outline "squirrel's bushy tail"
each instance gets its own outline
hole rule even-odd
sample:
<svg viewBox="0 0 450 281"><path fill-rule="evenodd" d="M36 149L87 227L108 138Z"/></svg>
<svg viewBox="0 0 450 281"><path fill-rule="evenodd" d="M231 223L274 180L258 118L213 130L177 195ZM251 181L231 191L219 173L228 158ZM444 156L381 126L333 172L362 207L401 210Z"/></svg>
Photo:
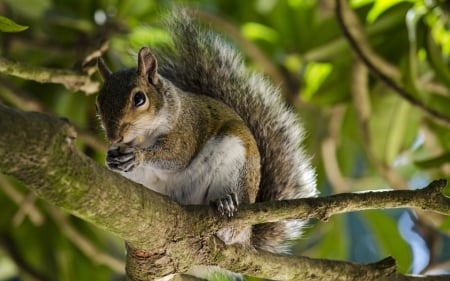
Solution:
<svg viewBox="0 0 450 281"><path fill-rule="evenodd" d="M188 11L184 10L176 10L166 21L173 40L173 52L164 51L157 55L161 62L159 68L161 74L183 90L198 94L206 95L222 101L231 107L240 115L255 137L261 156L261 181L257 201L277 200L316 196L315 172L310 165L310 159L303 151L300 144L303 138L303 130L294 113L289 110L282 100L280 92L269 83L259 74L251 73L245 68L241 57L228 43L215 33L206 30L193 21ZM253 241L256 247L275 252L284 251L284 241L297 237L304 222L296 220L277 223L272 223L254 226L253 234Z"/></svg>

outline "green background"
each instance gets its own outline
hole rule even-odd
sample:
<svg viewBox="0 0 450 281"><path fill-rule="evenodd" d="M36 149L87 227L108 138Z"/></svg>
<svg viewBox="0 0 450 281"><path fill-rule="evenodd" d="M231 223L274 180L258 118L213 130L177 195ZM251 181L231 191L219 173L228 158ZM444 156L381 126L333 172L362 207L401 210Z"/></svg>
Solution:
<svg viewBox="0 0 450 281"><path fill-rule="evenodd" d="M202 11L201 20L219 32L240 49L250 69L264 74L283 90L286 102L297 112L307 130L306 147L317 169L318 185L322 195L342 192L389 188L419 188L436 178L448 178L450 171L450 128L410 104L359 65L340 29L335 14L335 1L289 0L209 1L69 0L0 0L0 56L34 66L83 71L83 60L105 42L110 42L104 57L113 70L134 65L136 52L143 45L151 46L169 41L161 19L172 5L182 4ZM0 280L123 280L124 247L123 242L74 217L69 216L38 199L19 183L0 174ZM450 118L450 6L449 1L417 1L354 0L348 1L366 33L364 41L388 67L390 77L428 108L435 110ZM450 218L409 210L400 209L359 212L332 217L328 222L312 222L294 248L294 252L312 257L345 260L365 263L376 261L390 255L396 259L401 272L413 273L450 271ZM103 165L106 143L95 113L95 95L69 91L60 85L33 82L1 74L0 79L0 102L25 110L40 111L68 118L81 132L77 147Z"/></svg>

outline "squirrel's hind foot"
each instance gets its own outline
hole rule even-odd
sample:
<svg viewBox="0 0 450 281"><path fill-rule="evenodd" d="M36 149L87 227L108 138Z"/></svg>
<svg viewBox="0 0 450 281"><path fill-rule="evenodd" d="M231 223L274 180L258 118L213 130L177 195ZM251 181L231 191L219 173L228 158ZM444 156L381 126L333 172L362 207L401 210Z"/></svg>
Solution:
<svg viewBox="0 0 450 281"><path fill-rule="evenodd" d="M237 210L238 209L239 201L237 194L237 193L233 192L231 193L226 195L212 202L217 207L217 209L222 216L232 217Z"/></svg>

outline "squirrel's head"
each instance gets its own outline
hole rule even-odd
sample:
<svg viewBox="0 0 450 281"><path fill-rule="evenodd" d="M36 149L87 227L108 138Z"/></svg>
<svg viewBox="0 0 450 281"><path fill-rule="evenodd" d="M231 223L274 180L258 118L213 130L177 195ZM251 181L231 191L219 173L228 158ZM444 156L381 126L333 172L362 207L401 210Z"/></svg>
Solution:
<svg viewBox="0 0 450 281"><path fill-rule="evenodd" d="M114 73L110 71L101 58L98 59L98 68L104 82L96 101L96 108L107 137L110 143L118 145L125 144L132 146L136 146L143 142L146 136L151 134L156 125L158 113L163 104L162 82L157 72L157 61L155 57L148 48L141 48L138 54L138 68L122 70Z"/></svg>

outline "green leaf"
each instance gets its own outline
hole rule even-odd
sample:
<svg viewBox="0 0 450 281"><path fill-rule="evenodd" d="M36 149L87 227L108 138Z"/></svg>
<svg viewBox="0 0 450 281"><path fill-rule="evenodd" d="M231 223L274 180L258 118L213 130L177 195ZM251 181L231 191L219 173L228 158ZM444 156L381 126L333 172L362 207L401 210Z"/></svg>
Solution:
<svg viewBox="0 0 450 281"><path fill-rule="evenodd" d="M377 0L379 1L375 1L373 6L367 16L367 19L369 23L373 23L380 15L395 5L402 2L410 2L412 1L398 0Z"/></svg>
<svg viewBox="0 0 450 281"><path fill-rule="evenodd" d="M439 123L433 122L431 119L426 122L427 126L429 126L430 129L437 141L439 146L446 151L450 151L450 131L446 126L438 124Z"/></svg>
<svg viewBox="0 0 450 281"><path fill-rule="evenodd" d="M127 41L131 46L133 50L137 50L143 46L157 46L165 44L172 44L171 38L166 30L162 29L163 28L150 27L143 25L141 25L136 27L129 33L128 37L122 39ZM129 52L129 47L127 47L126 52ZM134 57L133 62L134 64Z"/></svg>
<svg viewBox="0 0 450 281"><path fill-rule="evenodd" d="M446 231L450 230L450 217L446 219L445 219L442 224L441 224L439 228L444 231Z"/></svg>
<svg viewBox="0 0 450 281"><path fill-rule="evenodd" d="M383 212L377 211L368 211L361 214L363 216L367 218L366 222L371 225L372 232L375 237L375 240L379 242L377 246L383 255L391 255L398 261L398 267L400 272L407 272L411 263L412 258L411 251L408 245L399 233L397 223L394 218Z"/></svg>
<svg viewBox="0 0 450 281"><path fill-rule="evenodd" d="M14 14L17 14L23 17L36 20L40 19L44 15L45 11L46 11L52 7L52 0L3 0L11 9Z"/></svg>
<svg viewBox="0 0 450 281"><path fill-rule="evenodd" d="M417 53L418 47L417 36L417 32L418 24L427 11L423 8L412 8L407 11L406 17L406 25L408 33L409 46L409 50L404 71L405 75L403 79L407 89L410 93L419 98L424 99L426 98L425 93L419 88L417 83L419 75L419 63Z"/></svg>
<svg viewBox="0 0 450 281"><path fill-rule="evenodd" d="M55 106L54 110L58 113L59 116L63 116L69 118L73 123L82 128L84 128L87 121L87 117L86 113L89 106L94 106L94 104L91 100L91 103L88 102L89 98L85 96L80 97L71 93L67 92L62 92L58 97Z"/></svg>
<svg viewBox="0 0 450 281"><path fill-rule="evenodd" d="M138 17L144 15L150 11L151 9L155 8L155 3L152 1L129 0L128 0L124 0L126 1L119 1L120 5L117 6L118 10L117 10L119 15L124 17ZM136 20L135 18L133 19Z"/></svg>
<svg viewBox="0 0 450 281"><path fill-rule="evenodd" d="M311 63L307 65L306 70L304 76L305 86L303 96L306 100L310 100L312 96L316 93L325 80L330 74L333 69L332 65L328 63Z"/></svg>
<svg viewBox="0 0 450 281"><path fill-rule="evenodd" d="M425 46L425 49L427 53L427 57L430 64L435 72L437 78L443 82L446 86L450 88L450 71L445 61L446 61L438 44L437 45L430 30L427 29L427 38Z"/></svg>
<svg viewBox="0 0 450 281"><path fill-rule="evenodd" d="M347 259L348 257L348 250L350 242L348 239L349 235L348 236L347 221L347 217L343 216L335 216L330 219L327 224L323 225L324 229L324 236L322 239L315 252L316 256L320 258ZM337 240L340 243L336 243Z"/></svg>
<svg viewBox="0 0 450 281"><path fill-rule="evenodd" d="M447 118L450 117L450 113L449 115L448 110L450 107L450 98L442 95L436 94L429 94L427 99L427 103L426 105L439 112L445 115Z"/></svg>
<svg viewBox="0 0 450 281"><path fill-rule="evenodd" d="M403 151L409 150L417 135L420 122L420 113L412 108L408 103L394 94L383 96L377 96L372 99L372 115L370 121L370 127L372 138L374 152L378 159L391 166Z"/></svg>
<svg viewBox="0 0 450 281"><path fill-rule="evenodd" d="M247 22L242 25L241 29L244 36L252 40L264 40L268 42L275 43L278 41L278 35L277 31L267 26L258 23L252 22Z"/></svg>
<svg viewBox="0 0 450 281"><path fill-rule="evenodd" d="M25 30L28 29L28 26L26 26L20 25L9 19L5 17L1 16L0 17L0 31L5 32L20 32Z"/></svg>
<svg viewBox="0 0 450 281"><path fill-rule="evenodd" d="M423 160L417 161L415 162L415 166L416 165L422 169L436 168L439 167L444 164L450 162L450 152L447 152L443 154L436 157L431 158Z"/></svg>

